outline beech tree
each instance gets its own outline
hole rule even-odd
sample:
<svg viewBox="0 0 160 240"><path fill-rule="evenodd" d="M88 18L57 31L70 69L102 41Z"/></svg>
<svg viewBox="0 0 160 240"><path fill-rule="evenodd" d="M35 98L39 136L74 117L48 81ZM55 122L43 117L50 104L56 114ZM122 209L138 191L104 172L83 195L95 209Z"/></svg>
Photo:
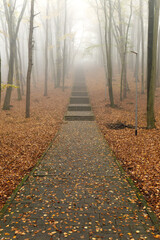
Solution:
<svg viewBox="0 0 160 240"><path fill-rule="evenodd" d="M142 44L142 50L141 65L142 66L141 69L142 67L141 72L141 92L143 95L144 91L144 55L145 49L144 40L145 42L144 33L144 27L143 12L143 8L144 10L143 6L144 4L142 0L139 0L140 4L140 18L141 28L141 32L142 42L141 40Z"/></svg>
<svg viewBox="0 0 160 240"><path fill-rule="evenodd" d="M98 0L95 0L96 4L96 7L93 9L95 9L98 22L99 33L100 37L100 42L102 57L103 64L105 72L106 84L106 88L105 95L107 95L106 91L107 93L108 77L107 65L106 52L104 48L105 44L104 46L104 37L103 24L104 20L102 23L101 17L102 13L101 15L100 7L98 3Z"/></svg>
<svg viewBox="0 0 160 240"><path fill-rule="evenodd" d="M105 24L105 44L107 60L108 79L108 87L110 102L111 107L114 107L114 99L113 95L112 80L112 46L113 48L112 41L112 29L113 23L112 19L113 13L113 9L111 0L109 0L108 11L107 10L106 0L104 0L104 6ZM109 15L109 18L106 16Z"/></svg>
<svg viewBox="0 0 160 240"><path fill-rule="evenodd" d="M8 48L9 48L8 44L7 29L7 25L5 20L0 13L0 18L3 31L3 37L5 44L5 49L7 61L8 65L9 63L9 53Z"/></svg>
<svg viewBox="0 0 160 240"><path fill-rule="evenodd" d="M16 0L15 1L11 0L8 5L7 0L3 0L4 9L5 11L5 15L8 27L9 41L10 54L9 59L9 63L8 78L7 82L8 86L7 88L3 106L3 110L9 110L10 108L10 104L12 88L11 85L13 84L14 66L16 50L16 42L20 25L25 9L26 8L27 0L24 0L23 3L21 11L17 20L16 22L16 18L15 16L16 4Z"/></svg>
<svg viewBox="0 0 160 240"><path fill-rule="evenodd" d="M155 127L155 122L154 107L155 91L156 73L157 53L157 43L158 35L159 17L160 1L158 0L149 0L149 9L148 28L148 61L147 90L147 128L149 128L150 129Z"/></svg>
<svg viewBox="0 0 160 240"><path fill-rule="evenodd" d="M33 28L34 22L34 0L31 0L31 7L30 24L29 36L28 47L28 65L27 78L26 95L26 118L29 118L30 116L30 82L31 78L32 64L33 48L33 32L34 26Z"/></svg>
<svg viewBox="0 0 160 240"><path fill-rule="evenodd" d="M156 83L156 87L160 87L160 28L159 26L158 40L158 50L157 65L157 70Z"/></svg>
<svg viewBox="0 0 160 240"><path fill-rule="evenodd" d="M67 29L67 0L65 0L64 9L64 15L65 13L64 20L64 39L63 54L63 90L64 92L65 79L67 67L67 50L66 52L67 48L66 44L67 40L66 42L67 38L66 40L67 35L66 37Z"/></svg>
<svg viewBox="0 0 160 240"><path fill-rule="evenodd" d="M61 48L61 40L60 42L61 34L61 22L60 5L60 1L57 1L57 11L58 13L56 18L55 19L56 36L56 68L57 82L56 86L59 87L60 87L60 85L62 74L62 65Z"/></svg>
<svg viewBox="0 0 160 240"><path fill-rule="evenodd" d="M130 2L130 9L129 16L127 21L127 25L125 22L125 18L122 15L121 5L121 1L119 0L118 0L117 4L118 20L118 27L117 24L114 18L113 19L114 25L114 29L113 33L116 41L119 54L121 62L121 73L120 92L120 99L122 102L123 98L126 98L127 94L128 85L127 78L127 57L128 49L129 31L131 23L132 16L133 10L133 5L132 0Z"/></svg>
<svg viewBox="0 0 160 240"><path fill-rule="evenodd" d="M48 32L49 28L48 24L49 6L49 0L47 0L46 13L46 32L45 47L45 83L44 92L44 96L47 96L48 94L48 37L49 39Z"/></svg>

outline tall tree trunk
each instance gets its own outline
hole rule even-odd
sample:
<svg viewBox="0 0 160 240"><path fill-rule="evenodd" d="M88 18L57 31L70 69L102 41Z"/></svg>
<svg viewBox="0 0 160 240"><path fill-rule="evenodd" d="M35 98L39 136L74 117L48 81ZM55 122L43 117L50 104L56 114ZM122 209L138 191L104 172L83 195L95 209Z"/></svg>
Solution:
<svg viewBox="0 0 160 240"><path fill-rule="evenodd" d="M16 50L15 59L15 71L16 81L17 91L18 101L22 100L22 98L20 86L20 73L18 63L18 59L17 52Z"/></svg>
<svg viewBox="0 0 160 240"><path fill-rule="evenodd" d="M140 53L141 39L142 41L141 36L141 27L140 29L141 26L139 24L139 20L138 18L138 22L137 37L137 47L136 51L138 54L136 60L136 64L134 65L136 65L134 74L135 80L137 76L138 78L138 79L137 79L139 83L139 71L140 59Z"/></svg>
<svg viewBox="0 0 160 240"><path fill-rule="evenodd" d="M8 39L5 35L4 37L5 43L5 49L7 61L8 65L9 63L9 57L8 44ZM5 23L3 18L1 14L1 22L4 34L5 33L7 33L7 27L6 23Z"/></svg>
<svg viewBox="0 0 160 240"><path fill-rule="evenodd" d="M131 22L132 15L133 9L133 5L132 0L131 0L130 7L130 14L128 23L126 32L125 41L124 50L122 64L122 72L123 76L122 74L123 80L123 98L126 98L127 94L127 76L126 72L127 68L126 66L127 62L126 60L127 54L128 40L129 34L129 30Z"/></svg>
<svg viewBox="0 0 160 240"><path fill-rule="evenodd" d="M15 19L15 15L14 17L15 12L16 0L14 6L11 0L9 5L8 6L7 1L3 0L3 2L5 13L7 23L8 27L10 46L10 52L9 67L7 84L9 85L7 88L3 106L3 110L9 110L10 108L10 104L12 88L13 80L14 69L14 65L16 49L16 40L17 38L20 25L25 9L26 8L27 0L24 0L22 8L18 18L16 22Z"/></svg>
<svg viewBox="0 0 160 240"><path fill-rule="evenodd" d="M56 24L56 54L57 70L57 87L60 87L61 79L61 66L62 68L61 63L61 51L60 36L60 3L59 1L57 2L58 14Z"/></svg>
<svg viewBox="0 0 160 240"><path fill-rule="evenodd" d="M154 104L155 94L156 69L157 53L157 47L158 31L159 17L160 1L158 0L149 0L149 15L148 34L148 67L147 86L147 128L150 129L155 127Z"/></svg>
<svg viewBox="0 0 160 240"><path fill-rule="evenodd" d="M67 67L66 68L67 61L67 57L66 52L67 54L66 47L66 40L67 26L67 0L63 0L65 1L65 12L64 27L64 41L63 56L63 90L64 92L65 82L66 71Z"/></svg>
<svg viewBox="0 0 160 240"><path fill-rule="evenodd" d="M46 33L45 48L45 81L44 92L44 96L47 96L48 94L48 22L49 6L49 0L47 0L46 15Z"/></svg>
<svg viewBox="0 0 160 240"><path fill-rule="evenodd" d="M142 61L141 59L142 63L142 67L141 72L142 70L141 75L141 93L144 94L144 51L145 51L144 47L145 49L144 44L144 40L145 42L144 37L144 28L143 13L143 4L142 0L140 0L140 16L141 26L142 42Z"/></svg>
<svg viewBox="0 0 160 240"><path fill-rule="evenodd" d="M57 80L56 71L55 60L54 51L53 44L54 38L52 36L52 31L53 33L52 28L51 22L48 23L50 23L49 26L49 30L48 34L50 35L48 35L49 41L49 46L51 46L49 49L50 66L51 78L52 79L54 84L54 88L56 88Z"/></svg>
<svg viewBox="0 0 160 240"><path fill-rule="evenodd" d="M98 8L98 4L97 0L96 0L96 4L97 6L96 10L98 22L100 36L101 50L102 54L103 66L104 68L106 81L105 92L107 91L107 87L108 83L107 81L108 77L107 64L106 59L106 55L104 50L104 46L102 45L104 45L103 41L102 28L101 24L99 11ZM107 95L106 92L105 95ZM105 97L106 99L106 96Z"/></svg>
<svg viewBox="0 0 160 240"><path fill-rule="evenodd" d="M15 52L15 46L16 44L14 39L10 39L10 52L9 65L8 78L7 82L8 86L6 90L6 92L3 106L3 110L9 110L10 108L10 104L12 89L13 80L14 68Z"/></svg>
<svg viewBox="0 0 160 240"><path fill-rule="evenodd" d="M157 62L157 66L156 81L156 87L160 87L160 29L159 27L158 41L158 53Z"/></svg>
<svg viewBox="0 0 160 240"><path fill-rule="evenodd" d="M17 50L18 54L19 66L20 82L21 93L23 97L24 95L24 80L22 66L22 60L20 50L20 44L18 38L17 41Z"/></svg>
<svg viewBox="0 0 160 240"><path fill-rule="evenodd" d="M28 64L27 79L26 96L26 118L29 118L30 116L30 83L32 67L32 63L33 47L33 32L34 16L34 0L31 0L31 7L30 24L29 36L28 47Z"/></svg>
<svg viewBox="0 0 160 240"><path fill-rule="evenodd" d="M36 76L36 82L38 82L39 78L39 73L38 60L38 56L36 47L35 46L34 56L35 62L34 66L35 64L35 70L36 74L35 72Z"/></svg>
<svg viewBox="0 0 160 240"><path fill-rule="evenodd" d="M54 84L54 88L58 87L57 86L57 78L56 74L55 65L54 54L52 50L50 52L50 57L52 66L51 71L52 69L51 75L53 79Z"/></svg>
<svg viewBox="0 0 160 240"><path fill-rule="evenodd" d="M123 22L122 17L121 4L120 0L118 0L118 10L119 26L119 52L121 63L121 73L120 88L120 99L122 102L123 84L123 83L124 70L123 63L124 65L123 60L125 58L124 53L124 48L125 44L124 39L124 30L122 22Z"/></svg>
<svg viewBox="0 0 160 240"><path fill-rule="evenodd" d="M107 12L106 1L104 0L104 6L105 22L105 42L106 50L107 60L108 76L108 86L110 102L110 106L113 107L114 107L114 99L113 95L112 80L112 5L110 0L109 1L109 25L107 29ZM107 35L107 31L108 29L108 33Z"/></svg>
<svg viewBox="0 0 160 240"><path fill-rule="evenodd" d="M32 72L31 77L32 75L31 79L33 80L33 85L35 89L37 87L36 80L35 66L32 67Z"/></svg>

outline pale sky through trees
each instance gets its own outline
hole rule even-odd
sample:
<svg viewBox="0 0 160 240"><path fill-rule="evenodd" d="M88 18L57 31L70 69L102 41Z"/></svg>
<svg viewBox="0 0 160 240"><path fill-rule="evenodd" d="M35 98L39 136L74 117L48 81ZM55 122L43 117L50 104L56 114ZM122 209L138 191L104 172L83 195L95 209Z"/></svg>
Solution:
<svg viewBox="0 0 160 240"><path fill-rule="evenodd" d="M68 27L67 33L72 35L75 50L78 54L79 51L79 57L93 61L92 53L97 49L85 50L95 45L99 45L99 40L98 25L95 8L96 4L95 0L68 0L67 2L68 8L68 23L71 27ZM57 8L57 0L50 0L49 17L46 16L46 5L47 1L41 0L35 0L35 13L40 13L35 18L34 26L37 27L34 31L35 45L35 50L37 53L40 65L44 65L42 56L44 52L45 32L45 22L47 17L51 25L51 29L53 41L50 43L49 48L55 48L55 38L56 34L55 29L55 18L59 14ZM20 41L20 46L23 58L27 58L27 47L28 35L29 23L30 5L28 0L27 6L21 23L18 37ZM0 22L0 43L2 47L1 50L1 54L3 58L2 65L2 75L5 76L3 79L5 82L8 70L7 67L6 50L4 45L5 43L4 38L8 38L7 31L7 25L5 25L5 32ZM139 5L139 0L135 0L137 1L133 1L134 7L134 15L132 19L131 27L135 27L136 28L137 24L136 15L138 11ZM128 12L130 0L125 1L121 1L122 3L122 13L126 18L126 23L128 18L129 10ZM22 0L17 0L16 10L15 13L15 17L17 16L21 8L22 4ZM147 27L147 0L144 3L144 23ZM2 1L0 4L1 14L1 18L5 24L6 23ZM64 15L64 8L63 1L60 1L60 14ZM136 49L136 42L133 38L130 42L134 49ZM61 37L63 40L63 25L61 22ZM116 14L114 10L113 14L115 14L115 20L117 19ZM28 64L24 60L24 65ZM8 1L8 5L11 3ZM104 27L103 24L102 22L102 27ZM102 16L102 21L104 20ZM134 31L136 34L136 29ZM100 13L103 15L103 12ZM62 21L63 23L63 16ZM25 66L24 69L25 72Z"/></svg>
<svg viewBox="0 0 160 240"><path fill-rule="evenodd" d="M68 30L68 34L74 34L74 40L76 48L84 47L83 44L90 41L90 33L88 34L87 32L91 25L91 21L92 21L94 17L92 14L93 12L86 0L68 0L68 21L71 22L72 28L71 30ZM36 42L35 47L37 51L42 53L43 48L42 46L45 39L45 35L44 30L46 18L46 1L42 0L35 0L35 13L40 13L35 18L34 26L37 27L34 32L35 42ZM27 54L27 48L23 46L27 44L28 38L29 20L30 4L27 4L26 10L21 23L18 37L21 43L21 48L25 57ZM54 30L55 32L54 25L54 18L58 13L56 6L56 0L52 0L50 3L49 15L48 18L52 25L52 30L54 34ZM1 53L3 57L2 66L2 74L7 76L7 69L5 47L1 48ZM0 42L1 46L4 46L4 37L8 38L7 32L4 31L0 22ZM22 5L20 0L18 0L16 6L15 17L17 17ZM5 23L6 21L4 13L3 4L0 4L1 10L1 17ZM63 4L60 8L60 11L63 11ZM8 6L10 5L10 1L8 1ZM54 43L52 45L51 47L54 47ZM6 30L7 31L7 27Z"/></svg>

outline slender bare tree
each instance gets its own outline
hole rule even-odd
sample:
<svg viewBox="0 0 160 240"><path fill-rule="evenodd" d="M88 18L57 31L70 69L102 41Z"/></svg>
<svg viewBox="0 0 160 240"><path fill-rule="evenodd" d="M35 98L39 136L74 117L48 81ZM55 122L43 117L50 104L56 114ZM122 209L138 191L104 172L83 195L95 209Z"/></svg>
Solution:
<svg viewBox="0 0 160 240"><path fill-rule="evenodd" d="M142 56L141 60L142 62L141 77L141 92L143 95L144 91L144 58L145 46L144 39L145 41L144 36L144 27L143 12L143 3L144 5L143 1L139 0L140 2L140 14L141 28L142 44Z"/></svg>
<svg viewBox="0 0 160 240"><path fill-rule="evenodd" d="M29 118L30 116L30 85L31 77L32 66L33 62L32 64L33 59L32 61L33 51L33 38L34 22L34 0L31 0L31 7L30 24L29 36L28 47L28 64L27 79L26 96L26 118Z"/></svg>
<svg viewBox="0 0 160 240"><path fill-rule="evenodd" d="M64 92L65 83L65 79L67 67L66 64L67 66L67 48L66 43L67 43L66 39L67 27L67 0L63 0L65 1L64 5L65 7L64 11L65 11L64 15L65 13L64 22L64 39L63 54L63 90Z"/></svg>
<svg viewBox="0 0 160 240"><path fill-rule="evenodd" d="M8 82L7 80L9 87L7 87L5 98L3 106L3 110L9 110L10 108L10 104L12 88L11 86L13 83L14 65L16 49L16 41L18 34L21 21L24 14L25 8L26 8L27 0L24 0L23 3L22 8L17 21L16 21L15 17L16 1L16 0L13 1L13 0L10 1L10 5L9 3L8 5L6 0L3 0L3 3L5 11L5 15L8 27L9 39L10 54L9 61Z"/></svg>
<svg viewBox="0 0 160 240"><path fill-rule="evenodd" d="M112 20L113 12L112 4L111 0L109 0L108 13L109 17L108 19L107 12L107 8L106 1L104 0L104 6L105 24L105 43L106 51L107 61L108 79L108 87L110 102L110 106L113 107L114 107L113 87L112 86L112 28L113 24Z"/></svg>
<svg viewBox="0 0 160 240"><path fill-rule="evenodd" d="M49 0L47 0L46 13L46 32L45 47L45 83L44 92L44 96L47 96L48 94L48 41L49 37L48 35L49 25L48 21L49 15Z"/></svg>

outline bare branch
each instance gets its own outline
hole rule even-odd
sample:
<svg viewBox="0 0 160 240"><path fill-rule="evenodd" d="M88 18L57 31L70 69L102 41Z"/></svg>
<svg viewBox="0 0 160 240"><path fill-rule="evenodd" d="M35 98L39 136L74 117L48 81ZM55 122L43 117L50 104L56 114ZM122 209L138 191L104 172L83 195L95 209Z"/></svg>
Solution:
<svg viewBox="0 0 160 240"><path fill-rule="evenodd" d="M26 8L27 0L24 0L22 9L20 14L18 20L15 33L15 39L17 37L19 29L20 23L24 14L25 8Z"/></svg>

